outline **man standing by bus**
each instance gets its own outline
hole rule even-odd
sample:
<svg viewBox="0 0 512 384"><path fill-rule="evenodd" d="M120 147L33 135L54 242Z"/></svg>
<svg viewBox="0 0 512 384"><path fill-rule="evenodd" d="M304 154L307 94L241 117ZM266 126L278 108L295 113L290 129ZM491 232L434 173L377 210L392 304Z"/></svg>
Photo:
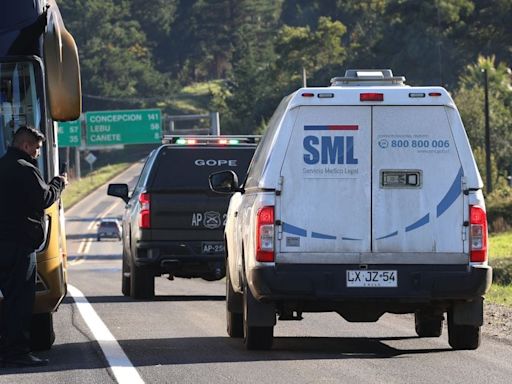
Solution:
<svg viewBox="0 0 512 384"><path fill-rule="evenodd" d="M44 135L34 128L22 126L14 134L12 147L8 148L7 152L0 160L0 199L2 206L0 213L0 289L4 296L0 311L0 366L45 366L49 360L37 358L30 351L30 325L35 295L36 251L45 240L45 232L44 209L49 207L58 199L67 182L67 175L56 176L47 185L37 166L37 159L45 139Z"/></svg>

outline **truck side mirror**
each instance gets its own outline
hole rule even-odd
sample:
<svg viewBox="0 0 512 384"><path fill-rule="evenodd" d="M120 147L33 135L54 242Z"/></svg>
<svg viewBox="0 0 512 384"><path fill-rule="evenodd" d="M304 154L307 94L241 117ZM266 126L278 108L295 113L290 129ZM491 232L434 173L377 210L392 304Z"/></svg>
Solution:
<svg viewBox="0 0 512 384"><path fill-rule="evenodd" d="M126 203L128 203L129 199L128 194L128 185L126 184L109 184L107 193L108 195L121 198Z"/></svg>
<svg viewBox="0 0 512 384"><path fill-rule="evenodd" d="M213 173L209 175L209 179L210 189L215 192L220 193L224 193L243 192L243 189L240 188L238 182L238 178L235 172L228 170L230 171L222 171Z"/></svg>

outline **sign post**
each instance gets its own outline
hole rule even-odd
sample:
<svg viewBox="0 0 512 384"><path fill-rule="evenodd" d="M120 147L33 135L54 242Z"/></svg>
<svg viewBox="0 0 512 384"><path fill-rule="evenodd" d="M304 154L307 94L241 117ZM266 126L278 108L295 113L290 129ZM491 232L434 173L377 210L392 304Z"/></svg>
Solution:
<svg viewBox="0 0 512 384"><path fill-rule="evenodd" d="M162 134L161 121L161 111L158 109L148 109L146 110L131 110L88 112L86 114L86 145L89 147L102 147L129 144L160 143Z"/></svg>

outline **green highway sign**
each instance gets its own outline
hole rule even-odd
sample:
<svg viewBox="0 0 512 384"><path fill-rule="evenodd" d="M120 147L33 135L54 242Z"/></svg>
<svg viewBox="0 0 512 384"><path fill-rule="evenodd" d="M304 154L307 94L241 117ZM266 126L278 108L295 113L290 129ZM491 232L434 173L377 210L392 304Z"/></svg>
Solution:
<svg viewBox="0 0 512 384"><path fill-rule="evenodd" d="M67 122L58 122L58 147L79 147L81 144L81 122L79 118L78 120Z"/></svg>
<svg viewBox="0 0 512 384"><path fill-rule="evenodd" d="M123 144L132 144L157 143L161 142L162 129L161 126L161 111L158 109L149 109L145 110L130 110L108 111L86 112L86 143L88 147L95 146L109 146Z"/></svg>

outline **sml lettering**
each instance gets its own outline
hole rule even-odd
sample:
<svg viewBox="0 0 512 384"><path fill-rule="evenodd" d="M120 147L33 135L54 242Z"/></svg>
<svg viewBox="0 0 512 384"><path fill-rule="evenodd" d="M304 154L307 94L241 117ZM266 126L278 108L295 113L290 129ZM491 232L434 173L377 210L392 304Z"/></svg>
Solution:
<svg viewBox="0 0 512 384"><path fill-rule="evenodd" d="M304 162L307 164L312 165L320 163L323 164L358 164L358 159L354 157L354 136L323 136L319 137L315 136L306 136L303 142L303 146L306 153L304 153Z"/></svg>

